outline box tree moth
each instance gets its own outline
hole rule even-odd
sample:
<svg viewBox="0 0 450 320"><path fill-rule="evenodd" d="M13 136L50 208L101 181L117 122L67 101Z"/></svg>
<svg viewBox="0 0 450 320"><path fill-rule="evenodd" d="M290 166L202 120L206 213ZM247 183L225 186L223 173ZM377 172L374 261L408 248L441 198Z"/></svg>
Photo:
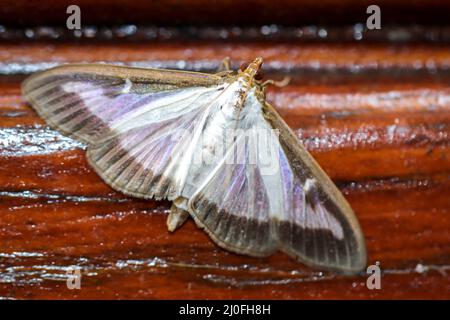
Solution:
<svg viewBox="0 0 450 320"><path fill-rule="evenodd" d="M366 252L364 238L357 220L348 202L265 98L265 88L268 82L262 82L259 76L263 58L256 58L252 63L236 72L226 70L214 74L156 69L143 69L99 64L69 65L58 67L33 75L24 81L22 89L25 98L37 112L52 128L87 144L87 158L89 163L108 185L126 195L147 199L168 199L174 201L166 224L171 232L191 216L200 228L204 229L215 243L226 250L257 257L267 256L279 250L310 266L350 274L359 273L366 266Z"/></svg>

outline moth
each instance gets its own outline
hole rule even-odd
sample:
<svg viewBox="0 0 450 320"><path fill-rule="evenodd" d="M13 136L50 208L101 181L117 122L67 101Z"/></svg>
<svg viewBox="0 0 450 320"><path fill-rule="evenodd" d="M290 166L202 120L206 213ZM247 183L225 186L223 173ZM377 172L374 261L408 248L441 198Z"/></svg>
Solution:
<svg viewBox="0 0 450 320"><path fill-rule="evenodd" d="M357 220L348 202L274 109L265 99L265 83L257 76L264 60L257 57L252 63L236 72L227 70L213 74L159 69L146 69L97 64L69 65L54 68L31 76L22 83L22 91L25 98L50 127L87 144L87 161L108 185L126 195L147 199L167 199L173 202L167 221L168 230L174 231L190 216L220 247L233 252L262 258L280 250L309 266L349 274L359 273L366 266L366 252L364 238Z"/></svg>

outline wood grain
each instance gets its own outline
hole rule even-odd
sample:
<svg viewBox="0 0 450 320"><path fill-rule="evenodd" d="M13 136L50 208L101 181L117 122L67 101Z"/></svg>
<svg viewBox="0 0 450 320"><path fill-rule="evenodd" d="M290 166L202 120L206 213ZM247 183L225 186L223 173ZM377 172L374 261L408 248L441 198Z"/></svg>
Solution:
<svg viewBox="0 0 450 320"><path fill-rule="evenodd" d="M0 80L0 298L139 298L167 298L216 299L241 298L290 299L413 298L450 299L450 109L450 52L447 45L405 44L401 45L373 44L211 43L206 42L126 44L96 44L46 43L0 44L0 70L16 70ZM345 277L306 268L282 254L260 259L236 255L219 249L190 221L172 235L166 230L165 219L170 203L132 199L110 189L87 165L82 144L62 136L45 126L43 122L21 99L19 85L23 76L17 75L54 64L85 61L118 61L130 64L170 66L199 69L214 69L224 56L231 56L235 65L257 54L267 58L266 68L269 77L280 79L288 73L293 79L288 87L269 89L268 98L343 192L356 212L366 238L370 265L379 262L383 272L381 290L369 290L366 286L367 275ZM73 264L82 268L82 290L67 290L67 268Z"/></svg>

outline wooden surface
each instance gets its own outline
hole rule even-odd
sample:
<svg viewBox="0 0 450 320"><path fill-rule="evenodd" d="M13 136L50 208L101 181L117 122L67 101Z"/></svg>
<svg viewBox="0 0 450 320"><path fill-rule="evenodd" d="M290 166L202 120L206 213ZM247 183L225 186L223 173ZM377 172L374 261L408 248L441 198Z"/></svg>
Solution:
<svg viewBox="0 0 450 320"><path fill-rule="evenodd" d="M86 30L79 39L59 27L26 27L26 15L14 15L35 8L33 2L17 1L2 5L0 16L12 24L0 30L0 298L25 299L77 298L92 299L227 299L231 298L278 299L416 299L450 299L450 27L443 22L445 1L419 2L406 11L412 14L434 9L437 25L429 26L430 18L422 18L423 26L387 25L376 34L365 31L361 42L355 36L352 24L325 27L325 37L317 26L271 27L272 35L262 28L208 27L197 24L196 29L150 27L98 29ZM220 249L191 221L171 235L165 224L170 202L132 199L110 189L86 164L83 145L50 130L20 97L20 83L29 73L63 63L80 62L110 62L131 65L214 71L224 56L231 57L234 67L257 56L264 56L267 77L277 79L288 75L293 79L286 88L270 88L268 98L343 192L356 212L366 239L370 265L379 262L382 271L381 290L369 290L366 286L367 274L349 277L309 269L282 254L260 259L233 254ZM178 18L187 23L199 22L195 17L204 17L205 22L219 15L217 8L200 6L202 1L190 1L205 9L200 13ZM81 290L69 290L66 285L67 271L72 265L82 268ZM47 11L56 1L45 0L39 10L41 18L30 17L31 23L60 23ZM145 6L144 1L136 1L136 23L146 10L155 9L153 14L163 20L173 16L158 7ZM112 17L112 7L105 8L105 16L98 14L99 6L93 5L87 16L93 24ZM305 13L286 10L273 16L274 22L305 17ZM387 17L395 18L405 1L397 0L388 5ZM131 6L118 13L115 22L128 21ZM242 22L244 14L237 9L236 15L223 23ZM243 8L233 2L223 1L218 7ZM302 1L317 11L322 7L317 1ZM253 23L272 21L262 13ZM342 1L342 10L350 8L355 1ZM356 15L351 15L346 21L352 23ZM147 36L152 29L157 35Z"/></svg>
<svg viewBox="0 0 450 320"><path fill-rule="evenodd" d="M354 48L299 46L289 47L289 56L281 49L257 49L270 60L307 66L340 50L335 64L342 62L344 70L331 72L328 77L312 72L307 76L293 72L293 80L288 87L270 90L268 97L327 172L341 188L355 210L366 236L370 265L379 260L383 271L382 290L368 290L365 285L366 275L348 278L306 269L281 253L264 260L235 255L219 249L191 222L173 234L168 233L165 225L168 203L137 200L125 197L109 189L87 165L81 145L50 130L21 99L19 89L20 77L4 77L0 87L0 244L0 296L18 298L377 298L450 298L450 280L447 274L450 270L450 159L450 92L448 71L417 70L411 76L409 63L432 59L437 66L450 63L450 54L446 48L402 47L388 57L381 55L392 47L358 48L365 53L359 60ZM182 59L184 51L176 46L157 47L139 45L123 47L77 46L66 44L49 46L36 44L31 47L26 45L2 45L2 60L10 64L14 61L39 62L55 59L59 62L109 60L138 61L145 55L151 60L167 58ZM254 52L251 44L243 45L192 46L192 61L206 59L209 49L218 57L228 54L246 59ZM344 66L354 59L361 65L371 65L380 60L388 70L407 68L393 75L389 73L348 75ZM66 266L77 265L83 268L82 289L71 291L66 288Z"/></svg>

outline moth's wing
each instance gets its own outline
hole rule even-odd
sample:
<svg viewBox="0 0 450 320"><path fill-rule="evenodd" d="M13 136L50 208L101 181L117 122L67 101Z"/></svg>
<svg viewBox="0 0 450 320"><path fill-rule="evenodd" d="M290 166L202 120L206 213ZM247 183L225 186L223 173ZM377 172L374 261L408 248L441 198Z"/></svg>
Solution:
<svg viewBox="0 0 450 320"><path fill-rule="evenodd" d="M215 86L221 81L221 77L201 73L164 70L135 68L98 64L84 64L82 65L68 65L54 68L30 76L22 83L22 93L25 98L37 112L52 127L68 135L88 143L95 142L100 135L108 134L114 125L138 116L152 108L160 113L153 112L161 120L168 116L173 116L174 112L182 112L181 108L176 109L176 100L183 100L191 96L193 88L210 88ZM174 108L168 112L167 105L169 99Z"/></svg>
<svg viewBox="0 0 450 320"><path fill-rule="evenodd" d="M209 103L223 91L220 77L200 73L131 68L105 65L70 65L52 69L32 76L23 83L22 90L25 97L39 114L54 128L68 135L88 143L88 160L100 176L115 189L133 196L147 198L164 198L177 193L181 182L175 180L180 161L186 153L186 149L192 141L193 133L201 121L203 114Z"/></svg>
<svg viewBox="0 0 450 320"><path fill-rule="evenodd" d="M249 94L244 108L252 108L255 115L253 127L257 129L236 140L232 150L218 166L210 178L194 195L189 204L190 209L199 225L204 228L218 244L225 248L236 252L257 256L265 256L277 250L281 250L297 258L306 264L350 274L362 270L366 263L365 243L360 228L351 208L342 195L328 177L304 148L273 108L258 100L254 94ZM236 159L240 160L233 163L232 158Z"/></svg>
<svg viewBox="0 0 450 320"><path fill-rule="evenodd" d="M250 110L246 105L240 115L241 119L231 125L231 129L216 132L211 136L223 137L225 143L215 142L224 146L226 150L218 153L223 157L216 157L216 162L199 166L199 175L194 172L190 173L191 180L189 184L194 186L192 194L182 194L190 199L187 208L198 225L206 231L217 244L229 250L256 256L266 256L274 252L277 248L277 243L273 241L273 237L270 225L270 216L269 197L258 167L249 163L251 148L256 145L257 131L257 126L265 123L257 121L258 110ZM195 181L193 177L203 174L202 179ZM203 173L207 170L207 176ZM206 140L207 144L211 138Z"/></svg>
<svg viewBox="0 0 450 320"><path fill-rule="evenodd" d="M278 245L274 238L271 219L270 194L264 184L264 180L257 165L249 163L251 150L256 143L257 133L249 132L246 136L242 135L237 138L222 160L199 187L192 196L188 204L188 208L197 224L206 231L217 244L226 249L239 253L257 256L267 256L277 250Z"/></svg>
<svg viewBox="0 0 450 320"><path fill-rule="evenodd" d="M201 100L193 103L201 106L187 112L177 114L173 117L155 122L144 121L140 126L135 123L142 120L126 122L115 128L111 134L102 136L99 140L88 147L87 155L89 163L102 177L105 181L116 189L126 194L137 197L161 199L166 198L173 200L180 195L190 164L194 149L209 111L210 104L219 93L215 91L202 94L198 97ZM178 101L178 105L185 103L192 108L192 104L188 100ZM143 119L148 115L142 115Z"/></svg>
<svg viewBox="0 0 450 320"><path fill-rule="evenodd" d="M264 103L264 117L271 127L279 130L280 156L281 180L283 188L283 198L285 213L277 223L277 236L282 250L313 266L320 266L350 274L358 272L365 268L367 261L365 241L358 221L351 207L336 186L300 142L292 131L269 103Z"/></svg>

